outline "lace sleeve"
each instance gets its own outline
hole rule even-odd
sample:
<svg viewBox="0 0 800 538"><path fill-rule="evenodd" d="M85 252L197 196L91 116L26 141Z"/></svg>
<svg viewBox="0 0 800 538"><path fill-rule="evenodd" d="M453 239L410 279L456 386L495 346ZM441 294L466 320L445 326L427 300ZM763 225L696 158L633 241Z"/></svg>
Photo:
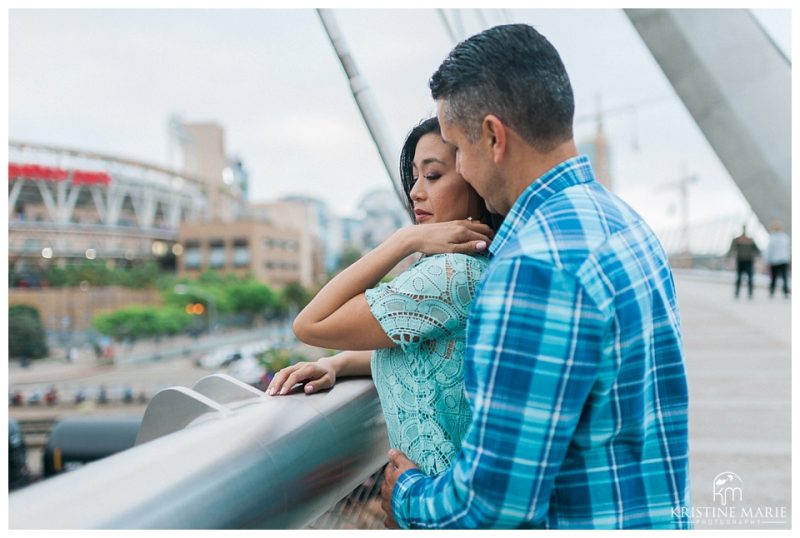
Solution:
<svg viewBox="0 0 800 538"><path fill-rule="evenodd" d="M404 350L412 349L427 340L456 336L464 326L479 281L488 262L485 258L456 254L443 254L423 258L391 282L366 291L366 298L372 313L389 337Z"/></svg>

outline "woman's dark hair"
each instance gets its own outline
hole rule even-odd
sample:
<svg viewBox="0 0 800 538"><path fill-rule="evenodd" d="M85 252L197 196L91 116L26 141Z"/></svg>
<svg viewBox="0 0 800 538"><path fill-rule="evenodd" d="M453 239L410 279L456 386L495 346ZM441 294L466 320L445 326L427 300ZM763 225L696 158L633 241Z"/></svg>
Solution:
<svg viewBox="0 0 800 538"><path fill-rule="evenodd" d="M413 168L413 161L419 140L425 135L433 133L441 136L441 132L438 118L435 116L422 121L409 132L402 147L400 158L400 174L402 186L406 197L406 208L413 222L414 220L414 205L410 194L414 185ZM483 214L480 219L483 223L488 225L496 232L502 223L504 217L489 212L486 208L485 204L481 198L483 209Z"/></svg>

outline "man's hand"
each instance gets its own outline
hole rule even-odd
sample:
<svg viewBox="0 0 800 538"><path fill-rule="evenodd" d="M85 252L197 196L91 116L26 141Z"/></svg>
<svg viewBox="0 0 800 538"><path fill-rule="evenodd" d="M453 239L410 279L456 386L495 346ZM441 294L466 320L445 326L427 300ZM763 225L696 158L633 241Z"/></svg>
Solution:
<svg viewBox="0 0 800 538"><path fill-rule="evenodd" d="M392 493L397 480L404 472L410 469L417 469L418 467L401 452L395 449L391 449L388 453L389 461L384 472L384 481L381 490L382 501L381 505L387 517L385 521L385 526L391 529L398 528L392 512Z"/></svg>

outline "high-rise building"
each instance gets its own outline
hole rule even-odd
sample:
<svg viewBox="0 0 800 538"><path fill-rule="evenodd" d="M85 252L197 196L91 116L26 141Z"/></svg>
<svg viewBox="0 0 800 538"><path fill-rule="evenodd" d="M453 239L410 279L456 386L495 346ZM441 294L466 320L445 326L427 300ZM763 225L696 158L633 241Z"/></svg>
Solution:
<svg viewBox="0 0 800 538"><path fill-rule="evenodd" d="M401 203L394 192L388 189L377 189L366 193L359 203L358 208L361 213L363 222L363 242L366 249L373 249L398 229L411 223L409 214L406 209Z"/></svg>
<svg viewBox="0 0 800 538"><path fill-rule="evenodd" d="M173 138L172 143L177 143L180 149L180 165L182 173L195 177L204 185L208 203L207 219L214 221L230 222L244 215L247 186L247 175L240 160L229 157L226 153L224 139L224 131L220 125L212 122L189 123L174 119L169 132Z"/></svg>
<svg viewBox="0 0 800 538"><path fill-rule="evenodd" d="M597 180L609 190L613 190L613 182L611 173L610 154L610 150L608 140L603 130L603 121L602 112L597 115L597 132L591 137L583 140L577 145L578 152L587 155L592 165Z"/></svg>
<svg viewBox="0 0 800 538"><path fill-rule="evenodd" d="M339 217L342 240L342 245L344 248L351 247L363 251L365 248L364 238L365 228L364 221L354 217Z"/></svg>

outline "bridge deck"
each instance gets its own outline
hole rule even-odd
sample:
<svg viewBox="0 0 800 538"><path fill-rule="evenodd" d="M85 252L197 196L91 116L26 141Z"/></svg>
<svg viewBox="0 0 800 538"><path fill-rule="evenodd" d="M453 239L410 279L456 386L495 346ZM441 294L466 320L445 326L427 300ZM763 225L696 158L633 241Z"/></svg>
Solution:
<svg viewBox="0 0 800 538"><path fill-rule="evenodd" d="M679 272L676 276L685 342L686 360L690 394L690 433L692 500L694 507L720 507L713 499L712 482L719 473L731 471L742 479L742 508L785 507L790 516L791 504L791 303L778 293L772 300L764 287L756 287L753 300L747 300L744 287L740 299L734 299L732 277L708 276ZM790 528L790 519L781 525L778 518L762 518L761 523L747 524L748 528ZM741 528L745 526L702 518L695 525L699 528Z"/></svg>

